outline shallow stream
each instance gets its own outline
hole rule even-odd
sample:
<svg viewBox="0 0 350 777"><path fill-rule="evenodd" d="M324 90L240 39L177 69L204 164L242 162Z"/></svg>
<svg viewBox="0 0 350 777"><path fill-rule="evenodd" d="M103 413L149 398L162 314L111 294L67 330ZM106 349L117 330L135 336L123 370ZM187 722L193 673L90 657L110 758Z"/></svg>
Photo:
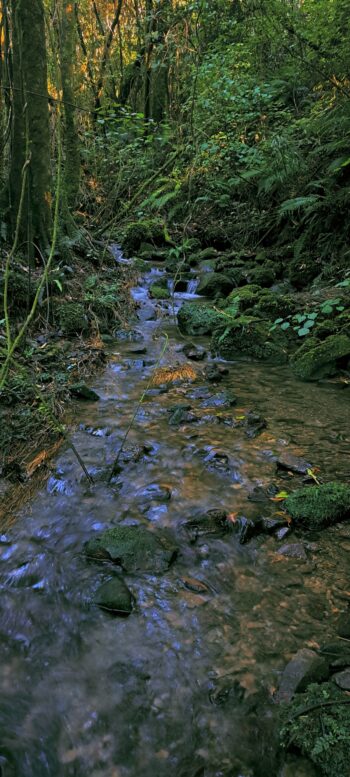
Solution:
<svg viewBox="0 0 350 777"><path fill-rule="evenodd" d="M242 545L235 530L221 538L203 536L191 544L182 524L199 513L218 507L234 516L281 510L279 503L251 501L254 489L272 485L288 491L301 485L302 477L276 472L276 458L286 452L308 459L324 479L347 479L350 449L348 391L341 383L305 384L294 381L287 367L272 367L243 359L229 364L228 372L217 386L202 377L208 361L192 363L198 378L148 390L140 406L126 443L131 459L109 487L105 481L129 423L169 337L161 365L173 367L189 362L181 351L186 341L175 327L172 302L150 301L147 288L162 271L152 268L132 294L139 305L135 328L143 334L139 342L119 341L111 346L108 369L92 384L101 401L75 404L71 416L72 438L95 482L90 486L70 448L61 449L46 486L5 535L0 536L0 647L0 763L4 777L276 777L272 696L285 663L299 647L316 646L332 638L338 614L349 602L350 526L341 524L316 536L277 538L264 536ZM164 575L128 575L125 579L137 602L133 613L126 619L113 616L90 604L97 587L114 573L109 565L88 562L82 551L85 541L118 523L166 529L179 546L179 557ZM267 427L255 438L248 437L239 421L252 409L267 420ZM169 409L176 404L188 404L200 421L169 426ZM237 404L231 408L210 407L210 397L229 390L237 397ZM277 553L287 542L304 544L305 556L299 559ZM193 282L189 294L175 294L175 310L195 289Z"/></svg>

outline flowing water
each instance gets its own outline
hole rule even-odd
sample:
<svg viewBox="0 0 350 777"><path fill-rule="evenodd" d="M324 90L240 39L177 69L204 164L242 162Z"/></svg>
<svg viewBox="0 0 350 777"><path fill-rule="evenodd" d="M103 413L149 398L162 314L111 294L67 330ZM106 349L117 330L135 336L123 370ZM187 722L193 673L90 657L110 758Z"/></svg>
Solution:
<svg viewBox="0 0 350 777"><path fill-rule="evenodd" d="M348 396L341 384L308 385L294 381L289 370L242 360L234 361L219 386L205 382L202 363L196 365L198 380L147 390L126 443L136 454L109 487L106 478L138 402L163 351L166 335L169 340L161 365L179 366L186 361L181 349L185 345L174 324L173 311L187 295L175 294L175 302L151 302L146 289L162 271L152 268L132 294L139 305L137 329L143 334L142 342L119 342L111 349L109 367L92 385L101 398L98 403L76 403L72 412L73 440L96 483L89 485L69 447L61 451L45 489L19 517L16 525L0 538L1 575L0 618L0 764L4 777L253 777L273 777L279 773L274 761L272 695L283 666L297 648L319 644L333 637L337 615L349 599L350 526L340 525L305 540L306 558L283 557L277 549L287 541L265 536L242 546L235 531L223 537L201 537L192 545L181 524L201 512L220 507L235 516L267 509L247 499L256 487L272 484L289 491L301 484L299 477L276 475L275 457L286 451L306 457L324 478L346 479L350 452ZM119 523L167 530L181 549L174 565L164 575L129 575L125 578L137 601L129 619L116 618L90 604L97 587L112 574L111 566L88 562L82 551L86 539ZM241 425L229 426L229 417L239 419L252 409L267 419L267 428L255 439L248 438ZM202 421L170 427L169 407L188 402ZM210 394L231 390L239 400L234 408L207 410L200 406ZM268 510L280 510L278 503L268 503ZM196 286L193 282L188 293L193 298ZM301 542L292 534L288 542Z"/></svg>

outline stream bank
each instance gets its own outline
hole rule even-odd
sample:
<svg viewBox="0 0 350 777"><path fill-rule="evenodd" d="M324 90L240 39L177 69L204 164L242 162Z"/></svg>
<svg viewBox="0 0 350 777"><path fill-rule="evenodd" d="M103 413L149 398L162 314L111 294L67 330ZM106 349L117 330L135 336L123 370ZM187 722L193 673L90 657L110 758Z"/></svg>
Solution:
<svg viewBox="0 0 350 777"><path fill-rule="evenodd" d="M193 360L183 350L190 342L179 333L173 316L185 301L201 305L192 291L176 292L173 300L151 300L149 290L165 272L151 266L133 292L138 320L125 328L109 347L107 368L93 382L99 401L74 404L71 412L72 438L95 484L88 483L72 451L64 446L53 466L46 487L20 515L15 526L1 536L1 580L0 629L3 657L1 676L2 769L5 777L140 777L251 777L312 775L312 768L299 761L285 765L278 747L274 695L286 663L302 647L314 649L334 639L339 615L347 606L350 527L341 523L319 533L258 534L245 544L235 526L240 516L248 521L261 514L267 521L282 511L275 495L300 487L306 475L278 465L287 455L305 459L322 479L346 481L350 440L346 427L346 391L342 383L303 384L295 380L286 366L269 366L242 358L229 363L210 358L207 337L199 337L187 352L201 357ZM143 529L156 537L164 533L177 548L177 556L166 570L127 570L122 576L135 601L129 618L116 618L93 604L99 587L115 577L115 567L86 559L85 544L115 526ZM200 518L211 509L229 516L232 531L213 530L212 513L202 531ZM136 414L112 485L106 483L136 408Z"/></svg>

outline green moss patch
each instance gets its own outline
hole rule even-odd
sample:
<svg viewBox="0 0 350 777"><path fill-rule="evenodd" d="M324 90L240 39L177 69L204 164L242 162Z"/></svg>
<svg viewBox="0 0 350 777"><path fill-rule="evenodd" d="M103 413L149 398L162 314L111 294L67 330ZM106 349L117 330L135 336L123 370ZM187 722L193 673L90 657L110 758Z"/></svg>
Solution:
<svg viewBox="0 0 350 777"><path fill-rule="evenodd" d="M314 348L309 348L306 352L297 352L294 357L292 364L293 370L296 376L306 381L311 381L320 379L335 374L337 370L337 364L339 360L350 355L350 338L346 335L332 335Z"/></svg>
<svg viewBox="0 0 350 777"><path fill-rule="evenodd" d="M227 359L233 359L239 353L244 353L255 358L269 361L275 364L284 364L287 360L287 352L284 346L284 341L283 332L281 337L279 332L275 339L272 338L269 325L256 318L248 316L240 316L225 327L221 324L221 328L215 331L212 338L211 347L213 352Z"/></svg>
<svg viewBox="0 0 350 777"><path fill-rule="evenodd" d="M214 329L222 324L223 318L219 313L209 306L191 303L185 303L178 312L178 324L181 332L191 336L211 334L214 330Z"/></svg>
<svg viewBox="0 0 350 777"><path fill-rule="evenodd" d="M166 570L175 558L177 550L163 535L156 535L142 528L136 527L118 526L106 531L101 535L88 541L85 546L85 552L88 557L97 560L111 560L118 564L127 572L148 571L156 573Z"/></svg>
<svg viewBox="0 0 350 777"><path fill-rule="evenodd" d="M301 524L310 529L319 529L346 519L350 517L350 487L344 484L334 482L317 486L312 486L299 489L286 498L284 505L296 524Z"/></svg>

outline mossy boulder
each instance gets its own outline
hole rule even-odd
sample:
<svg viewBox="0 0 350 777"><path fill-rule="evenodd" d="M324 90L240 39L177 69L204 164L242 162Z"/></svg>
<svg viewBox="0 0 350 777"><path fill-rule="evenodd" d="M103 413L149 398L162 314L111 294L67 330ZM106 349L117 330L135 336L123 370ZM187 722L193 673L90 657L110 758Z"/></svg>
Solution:
<svg viewBox="0 0 350 777"><path fill-rule="evenodd" d="M214 273L207 273L201 277L197 290L198 294L206 296L212 299L221 296L227 296L231 291L235 285L233 279L224 274L212 272Z"/></svg>
<svg viewBox="0 0 350 777"><path fill-rule="evenodd" d="M70 335L80 334L87 330L88 324L84 307L81 303L73 302L65 302L58 305L56 309L56 312L60 328L62 329L65 334Z"/></svg>
<svg viewBox="0 0 350 777"><path fill-rule="evenodd" d="M288 277L292 285L298 290L302 289L309 285L319 275L321 268L319 264L311 257L302 257L290 260L288 266Z"/></svg>
<svg viewBox="0 0 350 777"><path fill-rule="evenodd" d="M255 283L263 287L269 287L273 284L276 279L277 275L273 262L266 261L264 265L255 268L249 272L249 277L252 283Z"/></svg>
<svg viewBox="0 0 350 777"><path fill-rule="evenodd" d="M338 365L340 360L350 356L350 338L346 335L337 334L327 337L322 343L303 352L298 351L294 356L292 363L293 371L295 375L303 380L308 381L316 380L333 375L337 372Z"/></svg>
<svg viewBox="0 0 350 777"><path fill-rule="evenodd" d="M248 284L238 289L234 289L228 296L226 300L226 306L231 306L238 296L239 298L239 308L241 312L253 307L259 300L260 296L263 292L262 288L256 284Z"/></svg>
<svg viewBox="0 0 350 777"><path fill-rule="evenodd" d="M157 283L152 284L149 291L150 291L150 296L154 299L166 299L170 297L170 293L169 290L166 285L160 284L159 282L155 282Z"/></svg>
<svg viewBox="0 0 350 777"><path fill-rule="evenodd" d="M152 220L142 220L131 222L126 227L122 241L123 249L126 255L130 256L139 251L142 243L150 243L152 247L162 245L166 242L164 226L163 222L160 220L154 219Z"/></svg>
<svg viewBox="0 0 350 777"><path fill-rule="evenodd" d="M298 694L289 705L285 705L281 713L280 738L281 746L299 750L317 766L317 773L326 777L350 777L350 702L350 698L340 690L331 682L310 685L305 693Z"/></svg>
<svg viewBox="0 0 350 777"><path fill-rule="evenodd" d="M257 359L266 360L274 364L284 364L288 358L283 333L278 333L274 339L270 331L270 325L254 317L246 316L240 316L230 324L226 326L222 326L214 331L211 343L211 348L213 353L229 360L234 358L240 353L244 353Z"/></svg>
<svg viewBox="0 0 350 777"><path fill-rule="evenodd" d="M97 560L110 560L118 564L127 572L138 572L136 571L159 573L165 571L170 565L177 555L177 548L162 534L155 534L145 529L133 526L118 526L106 531L101 535L88 541L85 546L85 553L89 558Z"/></svg>
<svg viewBox="0 0 350 777"><path fill-rule="evenodd" d="M184 334L192 336L211 334L215 328L221 325L223 320L222 316L212 308L207 305L203 305L191 303L185 303L178 312L178 323L180 331Z"/></svg>
<svg viewBox="0 0 350 777"><path fill-rule="evenodd" d="M303 526L309 529L320 529L336 523L343 520L350 518L350 487L344 484L335 482L324 484L311 486L298 489L285 499L284 505L294 522Z"/></svg>
<svg viewBox="0 0 350 777"><path fill-rule="evenodd" d="M15 267L9 271L8 286L8 303L9 309L12 315L16 316L16 314L23 315L23 311L27 311L27 306L31 305L36 291L36 283L31 282L29 286L28 276L19 267L18 271ZM4 314L4 306L3 302L4 288L5 283L4 278L4 273L0 272L0 317L2 318Z"/></svg>

